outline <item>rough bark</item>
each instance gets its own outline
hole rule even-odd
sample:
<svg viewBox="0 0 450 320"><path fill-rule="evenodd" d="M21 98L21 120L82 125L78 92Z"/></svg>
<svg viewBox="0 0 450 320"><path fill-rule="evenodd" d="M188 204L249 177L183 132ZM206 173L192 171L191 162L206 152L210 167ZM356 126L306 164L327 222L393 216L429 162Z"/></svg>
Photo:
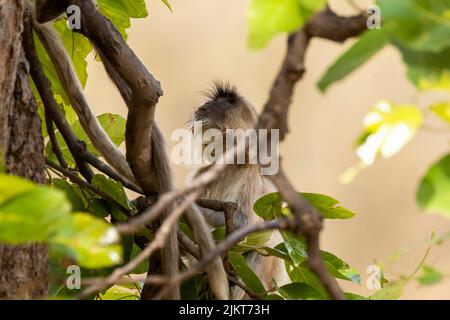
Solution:
<svg viewBox="0 0 450 320"><path fill-rule="evenodd" d="M45 180L44 172L45 164L43 153L44 147L41 132L41 122L37 112L37 106L28 81L28 65L21 44L21 35L23 27L22 20L24 7L22 0L0 0L0 60L0 144L3 160L9 173L22 176L42 184ZM31 244L18 246L0 245L0 299L36 299L45 297L47 290L48 262L48 252L46 246L38 244Z"/></svg>

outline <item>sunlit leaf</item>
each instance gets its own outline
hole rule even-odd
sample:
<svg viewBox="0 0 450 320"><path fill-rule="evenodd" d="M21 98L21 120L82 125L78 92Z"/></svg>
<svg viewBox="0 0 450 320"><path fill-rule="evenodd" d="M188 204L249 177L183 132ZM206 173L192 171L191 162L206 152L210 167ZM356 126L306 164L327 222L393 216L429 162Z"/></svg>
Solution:
<svg viewBox="0 0 450 320"><path fill-rule="evenodd" d="M23 178L11 175L3 174L3 172L0 176L0 204L13 197L29 191L35 190L38 187L30 181Z"/></svg>
<svg viewBox="0 0 450 320"><path fill-rule="evenodd" d="M402 282L392 282L390 283L389 283L381 289L379 290L369 297L372 300L397 300L401 297L404 292L404 283Z"/></svg>
<svg viewBox="0 0 450 320"><path fill-rule="evenodd" d="M50 242L60 250L65 252L71 256L82 266L88 268L97 268L113 266L121 263L123 255L123 251L122 247L119 243L120 237L116 230L104 220L99 219L87 214L81 213L74 213L70 223L59 230L59 232L51 238Z"/></svg>
<svg viewBox="0 0 450 320"><path fill-rule="evenodd" d="M440 103L436 103L430 106L431 111L443 120L450 124L450 102L438 102Z"/></svg>
<svg viewBox="0 0 450 320"><path fill-rule="evenodd" d="M253 49L259 49L264 47L276 34L290 32L298 28L307 21L312 14L324 8L326 4L326 0L252 0L250 7L247 12L247 16L249 29L249 46Z"/></svg>
<svg viewBox="0 0 450 320"><path fill-rule="evenodd" d="M417 277L417 281L423 286L429 286L434 285L439 283L443 280L444 276L443 274L432 267L431 266L423 265L421 269L421 275Z"/></svg>
<svg viewBox="0 0 450 320"><path fill-rule="evenodd" d="M18 244L36 242L47 242L49 238L60 230L64 228L70 219L70 205L63 192L44 187L37 187L27 192L21 193L5 202L0 207L0 242L4 242L14 244Z"/></svg>
<svg viewBox="0 0 450 320"><path fill-rule="evenodd" d="M129 287L125 287L121 285L115 285L108 289L105 293L99 295L102 300L139 300L140 298L139 292L137 289L130 286Z"/></svg>
<svg viewBox="0 0 450 320"><path fill-rule="evenodd" d="M321 255L324 262L329 271L330 271L331 275L338 279L349 280L355 283L360 284L361 280L361 276L356 269L352 268L345 262L336 256L330 253L325 251L321 251Z"/></svg>
<svg viewBox="0 0 450 320"><path fill-rule="evenodd" d="M358 142L357 154L364 164L371 165L380 154L384 157L391 157L402 149L414 136L418 128L421 126L423 119L422 113L417 107L409 105L395 105L386 101L381 101L366 115L363 121L365 129Z"/></svg>
<svg viewBox="0 0 450 320"><path fill-rule="evenodd" d="M168 0L161 0L172 13L173 11L173 10Z"/></svg>

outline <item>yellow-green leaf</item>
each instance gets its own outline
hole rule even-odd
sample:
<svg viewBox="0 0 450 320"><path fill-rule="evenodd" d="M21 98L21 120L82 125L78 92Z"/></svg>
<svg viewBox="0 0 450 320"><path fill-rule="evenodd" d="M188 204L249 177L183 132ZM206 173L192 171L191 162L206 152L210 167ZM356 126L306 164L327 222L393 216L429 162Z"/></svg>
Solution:
<svg viewBox="0 0 450 320"><path fill-rule="evenodd" d="M357 155L365 165L371 165L379 155L386 157L391 157L402 149L414 136L417 130L421 125L423 121L423 116L421 112L417 107L410 105L396 105L386 101L381 101L366 115L363 121L365 129L358 141Z"/></svg>

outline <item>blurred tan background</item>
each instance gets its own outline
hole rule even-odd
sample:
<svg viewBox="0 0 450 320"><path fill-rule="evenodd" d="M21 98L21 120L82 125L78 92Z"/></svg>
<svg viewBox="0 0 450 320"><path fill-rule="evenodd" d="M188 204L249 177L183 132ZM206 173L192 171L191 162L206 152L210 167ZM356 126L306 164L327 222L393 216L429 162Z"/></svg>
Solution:
<svg viewBox="0 0 450 320"><path fill-rule="evenodd" d="M323 249L331 251L359 270L362 276L362 285L358 286L347 282L343 284L347 291L368 295L372 292L366 288L366 268L376 260L385 263L392 252L429 238L434 229L438 234L450 230L450 221L438 215L426 215L418 209L415 202L415 190L420 178L428 166L448 151L448 136L421 131L407 147L392 158L380 160L373 166L360 173L349 186L339 183L339 176L357 160L352 144L362 129L362 118L376 101L383 98L400 103L416 102L424 107L431 97L417 94L414 88L406 79L406 70L398 53L391 48L386 48L367 64L342 82L334 86L323 96L314 85L327 67L352 41L343 45L315 39L310 46L306 61L307 73L296 89L290 113L290 135L282 147L283 165L298 190L328 194L338 199L347 207L358 213L352 220L326 221L322 239ZM171 0L173 14L158 0L148 0L149 18L133 21L129 34L129 43L155 77L161 81L165 93L157 107L157 120L168 141L173 130L184 126L195 107L202 103L203 98L199 91L207 89L214 79L230 80L260 110L268 96L268 91L281 63L285 49L285 36L277 36L266 49L255 52L249 50L246 43L247 29L245 13L251 0ZM126 115L126 109L113 85L108 79L100 63L94 62L90 57L88 82L86 90L89 100L97 113L110 112ZM403 299L450 299L450 278L441 284L424 288L411 280ZM445 273L450 273L450 243L432 248L427 262ZM426 247L421 245L387 270L405 274L411 273L422 258ZM345 0L336 0L329 2L336 11L347 14L354 12ZM183 185L190 168L174 165L177 186ZM387 272L388 279L393 278L393 273ZM363 6L371 1L358 1Z"/></svg>

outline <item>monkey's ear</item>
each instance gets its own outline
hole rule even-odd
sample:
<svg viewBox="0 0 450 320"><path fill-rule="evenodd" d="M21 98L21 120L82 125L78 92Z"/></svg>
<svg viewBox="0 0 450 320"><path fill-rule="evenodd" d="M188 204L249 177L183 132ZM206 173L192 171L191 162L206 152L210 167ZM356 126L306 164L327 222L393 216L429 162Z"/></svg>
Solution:
<svg viewBox="0 0 450 320"><path fill-rule="evenodd" d="M67 2L63 0L36 0L36 18L39 23L44 23L55 19L61 15L66 10L67 6Z"/></svg>

